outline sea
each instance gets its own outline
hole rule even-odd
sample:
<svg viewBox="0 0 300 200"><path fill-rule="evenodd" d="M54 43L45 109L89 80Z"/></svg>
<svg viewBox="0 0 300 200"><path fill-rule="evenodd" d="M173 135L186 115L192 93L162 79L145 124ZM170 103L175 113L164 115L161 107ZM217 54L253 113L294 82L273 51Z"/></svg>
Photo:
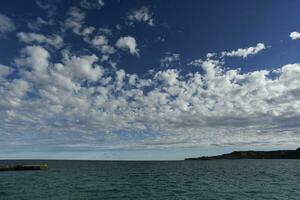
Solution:
<svg viewBox="0 0 300 200"><path fill-rule="evenodd" d="M46 163L50 166L48 171L22 171L0 172L0 200L40 200L44 199L63 200L146 200L248 200L300 200L300 160L221 160L199 161L61 161L50 160L52 161L33 160L35 161L0 161L0 164L15 164L19 163L24 164L39 164Z"/></svg>

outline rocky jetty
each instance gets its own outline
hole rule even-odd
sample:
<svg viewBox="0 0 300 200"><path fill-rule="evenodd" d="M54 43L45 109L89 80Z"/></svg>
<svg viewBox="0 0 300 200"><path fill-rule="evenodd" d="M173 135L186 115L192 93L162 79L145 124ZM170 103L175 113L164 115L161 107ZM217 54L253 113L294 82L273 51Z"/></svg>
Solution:
<svg viewBox="0 0 300 200"><path fill-rule="evenodd" d="M299 148L295 150L286 150L266 151L236 151L226 154L224 154L216 156L206 156L194 158L187 158L184 160L212 160L231 159L300 159L300 148Z"/></svg>
<svg viewBox="0 0 300 200"><path fill-rule="evenodd" d="M0 171L16 171L33 170L48 170L48 166L47 164L44 164L40 165L0 165Z"/></svg>

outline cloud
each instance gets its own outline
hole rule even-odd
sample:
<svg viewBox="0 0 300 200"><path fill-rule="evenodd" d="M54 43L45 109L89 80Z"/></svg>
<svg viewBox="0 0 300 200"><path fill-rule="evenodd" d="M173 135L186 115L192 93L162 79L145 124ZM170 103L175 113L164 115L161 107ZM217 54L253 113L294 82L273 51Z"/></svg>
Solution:
<svg viewBox="0 0 300 200"><path fill-rule="evenodd" d="M132 26L135 22L142 22L146 23L151 26L153 26L155 25L153 17L153 13L151 12L150 11L149 7L145 6L140 7L142 8L137 9L133 9L129 11L127 15L127 19Z"/></svg>
<svg viewBox="0 0 300 200"><path fill-rule="evenodd" d="M102 35L98 35L96 36L92 39L89 41L92 45L97 46L101 46L106 45L108 44L108 40L106 36Z"/></svg>
<svg viewBox="0 0 300 200"><path fill-rule="evenodd" d="M11 73L11 71L10 67L9 67L5 65L0 64L0 85L1 83L6 81L6 77Z"/></svg>
<svg viewBox="0 0 300 200"><path fill-rule="evenodd" d="M16 59L15 62L17 65L18 66L23 66L29 68L31 68L37 71L46 71L49 64L48 60L50 57L50 55L47 50L42 47L38 46L29 46L21 50L21 58Z"/></svg>
<svg viewBox="0 0 300 200"><path fill-rule="evenodd" d="M103 54L107 55L108 54L113 54L117 51L114 47L109 44L108 36L112 36L112 30L107 28L96 28L92 26L87 26L85 23L86 14L80 9L76 7L73 7L68 10L67 14L67 18L65 21L63 29L66 30L70 29L75 34L81 36L86 43L90 44L93 48L98 50ZM130 45L130 52L134 51L132 44L133 45L137 46L133 37L133 41L129 38L126 44ZM126 49L125 44L123 44L122 49ZM122 45L121 42L120 45Z"/></svg>
<svg viewBox="0 0 300 200"><path fill-rule="evenodd" d="M51 1L49 0L37 0L36 3L37 6L46 12L48 17L52 17L57 14L57 7L55 5L51 4Z"/></svg>
<svg viewBox="0 0 300 200"><path fill-rule="evenodd" d="M105 35L101 35L89 36L89 34L88 33L85 37L84 35L84 41L86 42L96 49L100 51L101 51L102 54L114 54L116 51L116 49L112 46L109 45L109 41L107 37Z"/></svg>
<svg viewBox="0 0 300 200"><path fill-rule="evenodd" d="M73 7L68 10L67 14L67 18L65 21L63 29L67 30L70 29L77 35L82 36L84 41L91 45L93 48L98 50L103 54L113 54L117 51L116 50L113 46L109 45L109 41L107 36L112 36L112 30L111 30L107 28L103 28L101 27L96 29L95 27L91 26L86 26L85 23L86 14L80 9L76 7ZM133 37L133 41L129 37L128 41L128 45L130 45L130 52L134 51L134 49L132 49L133 45L137 46ZM126 49L124 45L123 47L121 48Z"/></svg>
<svg viewBox="0 0 300 200"><path fill-rule="evenodd" d="M66 19L64 24L66 29L71 29L74 33L78 35L82 35L83 30L84 31L83 27L84 25L84 21L86 16L84 12L78 8L76 7L72 7L68 10L67 15L67 19Z"/></svg>
<svg viewBox="0 0 300 200"><path fill-rule="evenodd" d="M89 25L83 8L88 9L92 8L100 1L81 1L81 8L73 7L68 9L65 20L61 23L34 17L36 23L31 24L31 29L38 31L41 27L55 24L60 26L59 33L46 35L32 32L19 32L16 37L26 45L7 66L0 64L0 136L3 136L0 144L42 145L48 147L96 149L141 149L179 147L192 147L238 145L299 145L300 95L300 63L288 63L273 70L256 70L245 73L240 70L226 66L224 57L229 56L246 57L257 54L267 47L260 42L256 46L218 53L210 53L189 63L197 67L188 73L177 69L181 66L180 54L167 53L159 60L163 68L154 70L147 74L132 74L115 66L120 55L114 53L118 50L128 51L131 55L139 55L139 50L136 39L132 36L118 37L114 32L116 28L105 27L101 28ZM153 14L147 6L139 9L129 11L127 19L130 25L138 22L154 25ZM69 33L73 33L87 44L80 51L74 51L71 45L65 45L60 35L67 37ZM15 27L5 32L7 33L15 30ZM50 44L58 49L49 48Z"/></svg>
<svg viewBox="0 0 300 200"><path fill-rule="evenodd" d="M129 50L130 54L135 55L139 55L139 49L137 49L137 46L135 38L134 38L130 36L126 36L124 37L120 37L116 43L116 46L121 49L124 50Z"/></svg>
<svg viewBox="0 0 300 200"><path fill-rule="evenodd" d="M170 67L174 67L173 68L180 65L180 54L174 53L166 53L166 55L162 58L160 59L160 63L161 67L166 67L166 68Z"/></svg>
<svg viewBox="0 0 300 200"><path fill-rule="evenodd" d="M98 31L103 34L109 36L113 36L113 30L109 28L104 28L100 27L99 29L98 27Z"/></svg>
<svg viewBox="0 0 300 200"><path fill-rule="evenodd" d="M70 73L73 77L72 78L89 80L92 81L97 81L101 76L103 72L102 67L98 65L94 65L94 63L98 61L99 59L96 55L84 56L79 57L75 56L71 56L67 53L64 57L64 61L65 67L61 68L66 68L64 74L67 75L66 73Z"/></svg>
<svg viewBox="0 0 300 200"><path fill-rule="evenodd" d="M290 35L289 35L292 40L300 39L300 33L298 32L291 32Z"/></svg>
<svg viewBox="0 0 300 200"><path fill-rule="evenodd" d="M226 51L222 52L222 56L235 57L240 57L247 58L249 56L254 55L267 48L266 47L263 43L259 43L255 46L246 48L240 48L236 50L230 51Z"/></svg>
<svg viewBox="0 0 300 200"><path fill-rule="evenodd" d="M61 48L63 44L63 38L58 35L54 35L50 37L49 36L47 37L41 34L33 33L29 33L19 32L17 35L17 36L21 42L28 43L34 43L32 42L41 43L45 43L53 46L56 48Z"/></svg>
<svg viewBox="0 0 300 200"><path fill-rule="evenodd" d="M177 79L179 75L178 76L178 71L174 69L169 69L165 71L160 71L155 74L154 79L161 81L165 84L168 85L173 85L177 83L178 79Z"/></svg>
<svg viewBox="0 0 300 200"><path fill-rule="evenodd" d="M28 20L27 25L30 29L34 31L38 31L44 26L52 26L56 24L55 20L51 19L46 20L40 17L38 17L34 20Z"/></svg>
<svg viewBox="0 0 300 200"><path fill-rule="evenodd" d="M120 68L113 71L106 70L99 64L100 60L95 54L74 54L64 49L61 60L53 58L52 54L42 47L33 45L23 49L15 60L15 67L0 65L0 114L4 120L0 121L3 133L8 133L16 137L20 134L34 133L29 140L24 139L22 143L31 144L60 145L67 148L70 144L100 149L124 149L209 146L216 145L277 145L288 144L295 145L299 143L300 95L300 63L287 64L274 70L259 70L246 73L233 69L228 69L223 61L215 60L215 56L209 56L204 59L198 59L195 63L202 69L186 74L175 69L159 70L149 77L144 78L136 74L130 74ZM13 79L9 79L10 74L18 72L18 76ZM45 142L44 135L48 135L52 139ZM9 137L5 137L6 144L10 141Z"/></svg>
<svg viewBox="0 0 300 200"><path fill-rule="evenodd" d="M6 36L6 34L15 30L16 29L14 24L13 20L8 17L5 15L0 13L0 37L2 37Z"/></svg>
<svg viewBox="0 0 300 200"><path fill-rule="evenodd" d="M85 27L83 30L82 35L87 36L93 33L96 29L95 27L89 26L90 27Z"/></svg>
<svg viewBox="0 0 300 200"><path fill-rule="evenodd" d="M94 9L92 8L98 9L102 8L104 5L104 1L102 0L82 0L80 3L81 7L85 8L86 9Z"/></svg>

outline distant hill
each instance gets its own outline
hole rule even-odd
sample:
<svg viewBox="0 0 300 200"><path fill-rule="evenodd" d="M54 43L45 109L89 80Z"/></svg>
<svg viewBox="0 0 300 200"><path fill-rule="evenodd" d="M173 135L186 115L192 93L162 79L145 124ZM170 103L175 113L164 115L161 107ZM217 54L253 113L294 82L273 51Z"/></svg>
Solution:
<svg viewBox="0 0 300 200"><path fill-rule="evenodd" d="M226 154L224 154L216 156L206 156L194 158L187 158L184 160L211 160L230 159L300 159L300 148L299 148L295 150L286 150L266 151L236 151Z"/></svg>

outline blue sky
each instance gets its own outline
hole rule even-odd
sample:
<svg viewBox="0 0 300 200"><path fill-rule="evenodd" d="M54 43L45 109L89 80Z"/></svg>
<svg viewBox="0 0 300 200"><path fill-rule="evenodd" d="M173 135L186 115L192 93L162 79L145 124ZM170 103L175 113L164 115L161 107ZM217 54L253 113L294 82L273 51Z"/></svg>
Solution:
<svg viewBox="0 0 300 200"><path fill-rule="evenodd" d="M4 1L0 3L0 135L0 159L24 158L121 159L180 159L191 156L210 155L240 149L295 149L300 141L300 87L300 61L299 57L300 43L300 24L299 1L221 1L124 1L90 0L66 1L52 0Z"/></svg>

